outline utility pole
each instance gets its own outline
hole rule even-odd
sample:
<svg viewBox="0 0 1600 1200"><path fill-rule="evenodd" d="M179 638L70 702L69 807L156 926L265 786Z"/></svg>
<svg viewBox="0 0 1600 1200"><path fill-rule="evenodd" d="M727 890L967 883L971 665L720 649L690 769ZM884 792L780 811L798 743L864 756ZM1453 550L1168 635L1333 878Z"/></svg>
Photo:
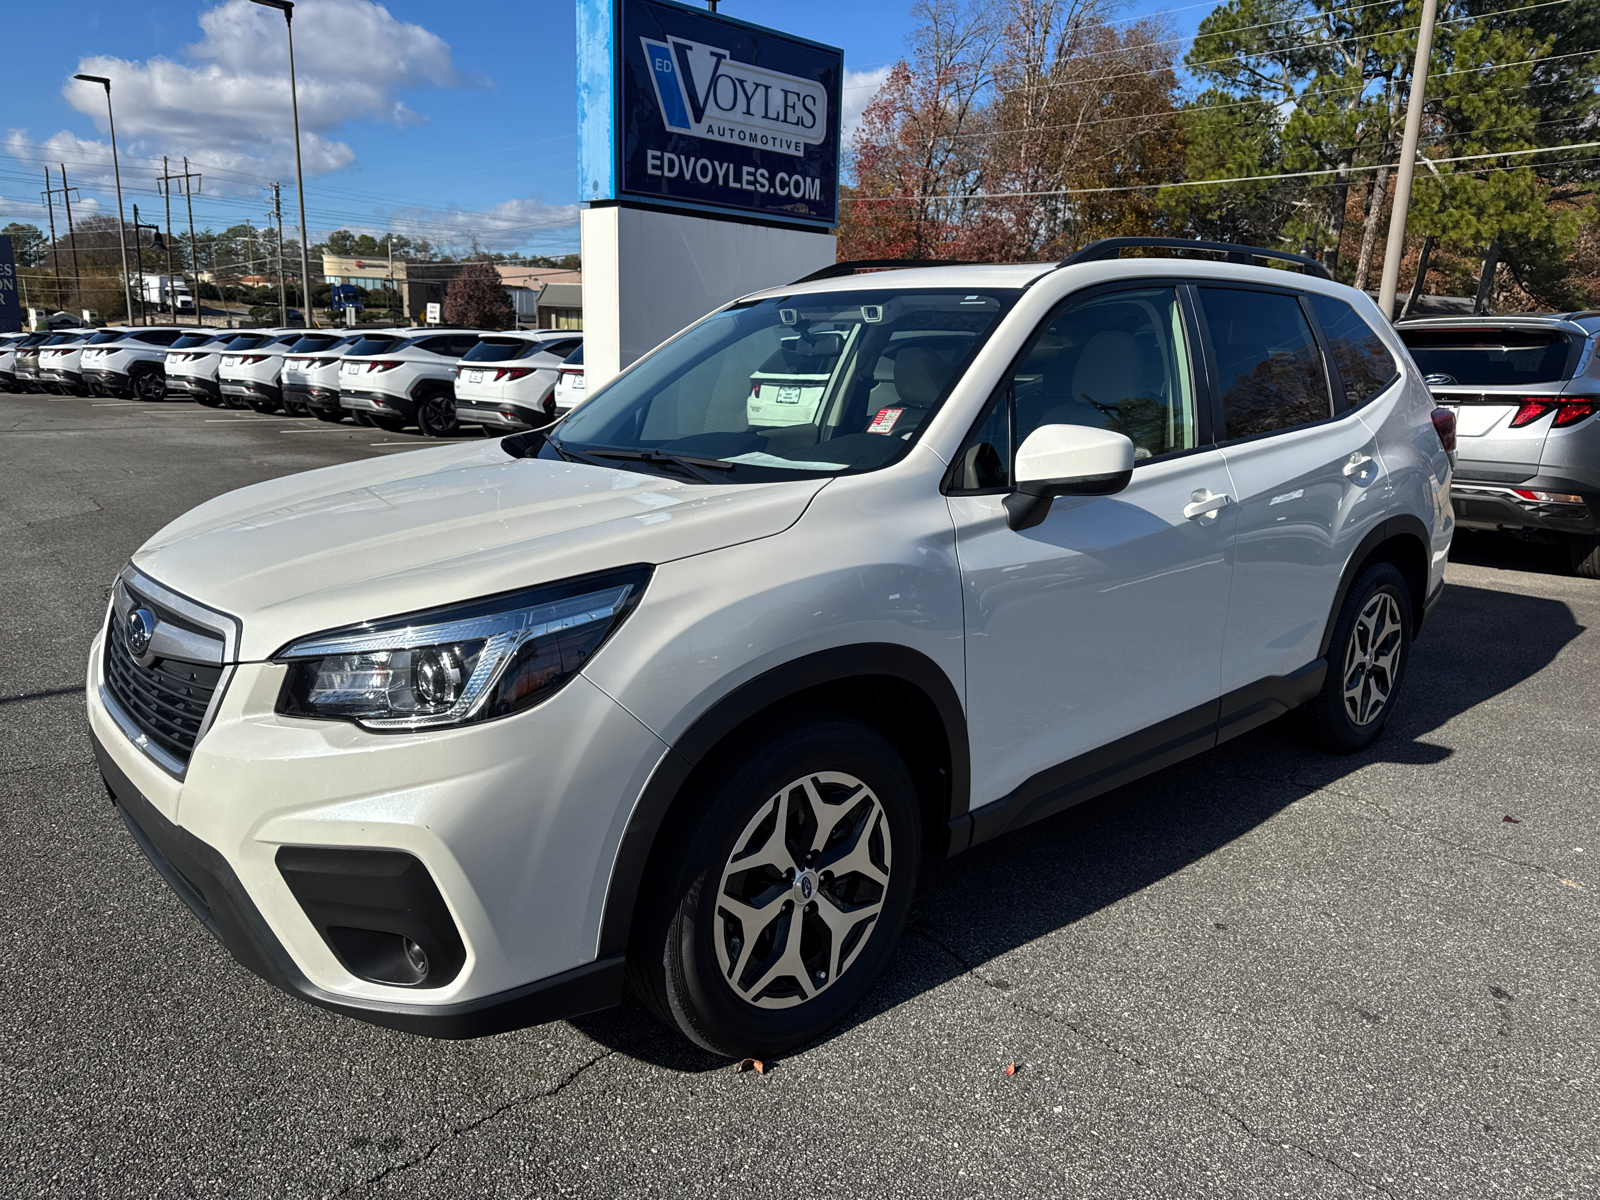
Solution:
<svg viewBox="0 0 1600 1200"><path fill-rule="evenodd" d="M71 248L75 286L80 302L83 298L82 278L76 249L74 228L70 205L70 193L73 189L68 185L65 167L63 162L61 168L63 184L62 191L69 233L69 241Z"/></svg>
<svg viewBox="0 0 1600 1200"><path fill-rule="evenodd" d="M1405 232L1422 118L1428 69L1437 10L1437 0L1423 0L1418 40L1396 183L1396 191L1388 234L1378 304L1386 319L1393 320L1400 266L1404 251Z"/></svg>
<svg viewBox="0 0 1600 1200"><path fill-rule="evenodd" d="M280 327L287 327L287 308L283 267L282 243L283 237L282 230L281 189L279 184L275 182L270 185L272 191L273 207L267 216L276 222L277 235L276 266L280 296Z"/></svg>
<svg viewBox="0 0 1600 1200"><path fill-rule="evenodd" d="M46 183L46 190L41 196L46 200L49 214L49 221L52 269L55 278L57 307L61 307L61 283L59 267L59 259L56 247L56 235L53 216L53 192L48 167L45 167Z"/></svg>
<svg viewBox="0 0 1600 1200"><path fill-rule="evenodd" d="M163 174L160 178L161 189L167 199L168 253L170 271L171 238L170 217L170 190L173 180L179 181L185 198L188 211L190 258L195 285L193 295L197 327L203 324L200 309L200 284L192 210L192 193L198 185L191 186L190 179L201 180L201 174L189 172L187 156L183 158L184 168L181 174L171 173L167 165L167 157L163 156ZM176 323L176 311L174 305L174 323Z"/></svg>

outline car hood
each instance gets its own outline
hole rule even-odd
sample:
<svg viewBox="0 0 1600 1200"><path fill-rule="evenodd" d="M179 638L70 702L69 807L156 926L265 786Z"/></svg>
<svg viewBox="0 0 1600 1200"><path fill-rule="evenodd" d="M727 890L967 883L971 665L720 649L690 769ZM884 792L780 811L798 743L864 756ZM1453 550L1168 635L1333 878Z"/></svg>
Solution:
<svg viewBox="0 0 1600 1200"><path fill-rule="evenodd" d="M204 503L160 530L133 557L134 566L168 588L241 619L240 660L258 661L305 634L638 562L660 563L779 533L794 523L827 479L751 484L701 484L607 467L508 456L496 442L429 449L315 470L243 488Z"/></svg>

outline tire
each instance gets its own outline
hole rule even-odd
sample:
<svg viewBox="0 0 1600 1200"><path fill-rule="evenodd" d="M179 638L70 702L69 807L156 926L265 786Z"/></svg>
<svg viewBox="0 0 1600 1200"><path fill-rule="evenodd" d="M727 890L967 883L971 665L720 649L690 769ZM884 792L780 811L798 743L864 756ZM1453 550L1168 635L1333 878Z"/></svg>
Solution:
<svg viewBox="0 0 1600 1200"><path fill-rule="evenodd" d="M426 437L447 438L459 436L462 428L455 413L453 392L438 392L425 397L418 402L415 415L420 432Z"/></svg>
<svg viewBox="0 0 1600 1200"><path fill-rule="evenodd" d="M310 412L316 419L330 423L341 423L344 416L343 410L334 410L318 407L313 407Z"/></svg>
<svg viewBox="0 0 1600 1200"><path fill-rule="evenodd" d="M369 422L372 426L389 433L398 433L403 432L407 424L402 418L369 414Z"/></svg>
<svg viewBox="0 0 1600 1200"><path fill-rule="evenodd" d="M279 403L268 400L251 398L246 401L247 406L254 411L263 415L271 415L277 412L282 407Z"/></svg>
<svg viewBox="0 0 1600 1200"><path fill-rule="evenodd" d="M167 394L163 374L155 370L145 370L132 377L130 387L132 398L139 401L152 402L163 400Z"/></svg>
<svg viewBox="0 0 1600 1200"><path fill-rule="evenodd" d="M910 775L892 747L873 730L849 719L818 713L768 728L752 749L727 761L694 789L698 799L653 857L627 958L630 988L658 1018L713 1054L735 1057L771 1057L817 1037L836 1025L869 991L886 964L909 911L921 852L920 816ZM821 839L825 849L797 862L794 847L812 847ZM842 862L858 866L833 878L828 867ZM802 917L794 943L796 913Z"/></svg>
<svg viewBox="0 0 1600 1200"><path fill-rule="evenodd" d="M231 395L224 394L221 398L222 405L230 409L239 410L247 410L249 406L243 398Z"/></svg>
<svg viewBox="0 0 1600 1200"><path fill-rule="evenodd" d="M1411 650L1412 608L1409 588L1397 567L1382 561L1365 570L1349 590L1336 619L1328 653L1328 668L1322 691L1307 704L1307 716L1314 741L1331 753L1352 753L1368 747L1381 734L1398 700Z"/></svg>
<svg viewBox="0 0 1600 1200"><path fill-rule="evenodd" d="M214 396L201 392L193 394L193 399L199 404L206 407L217 408L223 407L223 400L218 396Z"/></svg>
<svg viewBox="0 0 1600 1200"><path fill-rule="evenodd" d="M1568 541L1569 563L1575 574L1581 577L1591 579L1600 579L1600 537L1589 535L1569 535Z"/></svg>

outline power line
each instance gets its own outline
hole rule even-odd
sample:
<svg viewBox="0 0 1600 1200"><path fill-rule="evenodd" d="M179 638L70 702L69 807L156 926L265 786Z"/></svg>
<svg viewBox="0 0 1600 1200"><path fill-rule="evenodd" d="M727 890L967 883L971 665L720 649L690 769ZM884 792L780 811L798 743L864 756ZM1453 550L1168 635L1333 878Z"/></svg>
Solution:
<svg viewBox="0 0 1600 1200"><path fill-rule="evenodd" d="M1013 199L1092 194L1116 193L1154 189L1229 185L1334 175L1334 169L1324 168L1318 170L1216 179L1169 181L1156 183L1001 193L952 193L923 196L841 197L841 202L867 203L918 202L934 200ZM1431 159L1433 165L1440 165L1600 147L1600 140L1577 144ZM1392 167L1392 163L1347 168L1348 172L1374 171Z"/></svg>

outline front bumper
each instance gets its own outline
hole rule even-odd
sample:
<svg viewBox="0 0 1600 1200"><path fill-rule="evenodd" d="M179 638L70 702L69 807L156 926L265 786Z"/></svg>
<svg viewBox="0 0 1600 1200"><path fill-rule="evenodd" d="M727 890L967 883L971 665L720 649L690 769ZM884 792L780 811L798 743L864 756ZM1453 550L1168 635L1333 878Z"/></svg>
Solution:
<svg viewBox="0 0 1600 1200"><path fill-rule="evenodd" d="M581 675L543 704L510 718L428 735L375 735L344 722L285 719L272 712L284 670L273 663L236 666L181 777L166 770L128 739L104 704L103 633L94 640L87 678L89 724L101 770L135 838L176 892L246 968L292 995L373 1023L445 1039L478 1036L607 1007L621 996L621 958L598 958L599 933L612 864L631 805L665 752L665 745ZM465 948L464 966L439 988L398 986L354 975L315 923L280 867L280 851L298 848L397 852L415 859L432 879Z"/></svg>
<svg viewBox="0 0 1600 1200"><path fill-rule="evenodd" d="M1450 495L1457 525L1461 528L1492 531L1536 531L1558 533L1593 534L1600 531L1596 516L1600 503L1600 495L1571 492L1584 498L1583 504L1551 503L1519 496L1513 486L1508 484L1456 480L1452 482ZM1517 486L1525 491L1558 492L1557 488L1543 486L1531 481Z"/></svg>

